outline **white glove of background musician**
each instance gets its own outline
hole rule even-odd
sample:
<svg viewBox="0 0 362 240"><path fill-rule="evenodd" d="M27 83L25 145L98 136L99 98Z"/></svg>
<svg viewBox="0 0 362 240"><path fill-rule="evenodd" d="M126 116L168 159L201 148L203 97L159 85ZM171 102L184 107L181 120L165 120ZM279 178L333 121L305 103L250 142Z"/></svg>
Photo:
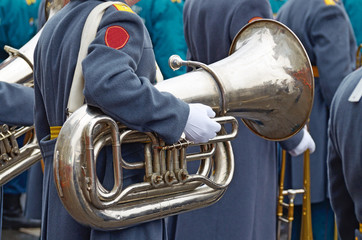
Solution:
<svg viewBox="0 0 362 240"><path fill-rule="evenodd" d="M189 104L190 109L188 119L184 131L187 140L193 141L195 143L203 143L208 142L212 138L216 136L216 133L220 131L221 125L211 118L216 115L212 108L208 106L201 104L195 103L197 104Z"/></svg>
<svg viewBox="0 0 362 240"><path fill-rule="evenodd" d="M308 149L310 150L310 154L314 152L316 147L313 139L308 131L306 125L303 129L304 132L303 137L301 141L297 146L297 147L292 150L288 151L290 155L294 156L295 157L303 153Z"/></svg>

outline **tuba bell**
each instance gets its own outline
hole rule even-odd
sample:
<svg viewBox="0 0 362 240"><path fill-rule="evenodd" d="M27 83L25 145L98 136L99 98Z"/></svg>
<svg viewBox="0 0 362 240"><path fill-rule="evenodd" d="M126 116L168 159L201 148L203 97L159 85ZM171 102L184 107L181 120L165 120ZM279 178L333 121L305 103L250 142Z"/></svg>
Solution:
<svg viewBox="0 0 362 240"><path fill-rule="evenodd" d="M236 135L238 126L235 117L241 118L251 131L263 138L270 140L284 140L296 134L305 124L309 116L313 102L314 80L309 59L300 41L287 27L276 21L264 19L252 22L240 30L233 42L228 57L210 65L189 61L184 61L175 56L170 58L170 67L176 69L184 65L196 68L191 72L159 83L154 86L161 92L169 92L188 103L202 103L212 107L217 114L219 123L232 125L231 134L223 130L206 144L198 144L200 152L188 154L187 149L195 144L183 138L173 145L167 145L153 133L143 133L132 130L103 114L100 110L84 105L73 113L62 126L55 147L53 167L55 181L59 197L67 210L74 219L84 225L103 230L114 230L208 206L216 202L221 198L232 178L234 169L234 159L230 142ZM105 189L96 175L96 157L103 146L111 144L113 150L114 184L111 190ZM127 163L121 156L121 145L135 142L144 144L144 162ZM127 169L144 169L144 181L122 188L122 168ZM196 174L188 174L187 161L200 160L200 166Z"/></svg>
<svg viewBox="0 0 362 240"><path fill-rule="evenodd" d="M3 124L0 128L0 186L6 183L29 168L36 163L42 158L35 134L34 130L34 126L10 126ZM4 49L9 55L0 65L0 81L10 83L23 85L29 87L33 87L33 58L34 50L39 38L41 30L20 49L16 49L9 46L5 46ZM63 3L56 1L54 1L49 5L47 14L51 17L63 7ZM16 140L22 136L26 136L26 140L23 147L20 149Z"/></svg>

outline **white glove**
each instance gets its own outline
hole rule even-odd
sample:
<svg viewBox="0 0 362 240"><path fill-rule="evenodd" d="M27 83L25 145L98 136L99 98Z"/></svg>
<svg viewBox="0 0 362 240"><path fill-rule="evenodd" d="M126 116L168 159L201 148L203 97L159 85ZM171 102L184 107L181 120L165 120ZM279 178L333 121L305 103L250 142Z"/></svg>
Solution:
<svg viewBox="0 0 362 240"><path fill-rule="evenodd" d="M197 104L189 104L190 111L186 125L184 131L186 138L187 139L196 143L203 143L208 142L212 138L216 136L216 133L220 131L221 125L211 118L216 115L212 108L208 106L201 104L195 103Z"/></svg>
<svg viewBox="0 0 362 240"><path fill-rule="evenodd" d="M310 150L310 154L314 152L316 147L315 144L315 143L308 131L306 127L306 125L303 129L304 133L303 137L301 141L297 146L297 147L292 150L288 151L290 155L294 156L294 157L299 155L303 153L308 149Z"/></svg>

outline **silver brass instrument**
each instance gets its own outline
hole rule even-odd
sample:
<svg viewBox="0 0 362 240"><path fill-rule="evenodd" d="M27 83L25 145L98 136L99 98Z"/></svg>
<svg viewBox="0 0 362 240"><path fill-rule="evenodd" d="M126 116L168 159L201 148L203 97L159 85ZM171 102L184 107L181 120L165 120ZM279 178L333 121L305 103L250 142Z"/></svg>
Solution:
<svg viewBox="0 0 362 240"><path fill-rule="evenodd" d="M33 126L23 126L18 128L14 126L14 129L9 128L5 123L0 130L0 172L0 185L3 185L16 176L20 174L41 159L41 155L39 147L36 140ZM25 134L26 140L23 147L19 149L19 147L16 139Z"/></svg>
<svg viewBox="0 0 362 240"><path fill-rule="evenodd" d="M5 124L1 127L0 136L0 185L4 184L21 173L26 170L32 165L41 159L41 153L36 140L33 126L10 127ZM6 46L4 49L9 53L9 57L0 64L0 81L11 83L17 83L32 87L33 83L33 75L32 77L33 69L33 53L39 34L37 34L25 45L19 50ZM16 139L26 134L31 137L20 150Z"/></svg>
<svg viewBox="0 0 362 240"><path fill-rule="evenodd" d="M108 117L98 110L85 105L73 113L63 125L57 140L54 155L53 169L58 194L63 204L72 217L80 223L94 228L106 230L121 229L139 223L153 220L207 206L214 203L221 198L232 178L234 166L232 149L229 141L234 138L237 130L233 116L242 118L244 122L256 135L271 140L279 140L286 139L299 131L305 124L309 116L313 102L314 80L309 59L300 41L287 27L273 20L259 20L246 25L235 38L231 47L229 57L210 65L189 61L183 61L176 57L170 58L170 66L175 69L183 65L191 66L197 69L189 73L158 83L155 88L163 92L168 92L189 103L197 102L209 105L221 116L221 123L233 123L232 133L223 132L206 144L200 145L200 153L187 154L187 148L195 144L182 138L174 145L167 145L153 133L142 133L132 130ZM96 159L99 152L104 146L112 144L113 151L114 185L111 190L105 189L96 175ZM127 163L121 156L122 143L145 143L144 162ZM144 169L144 181L122 188L122 173L122 169ZM197 174L188 174L187 161L200 160L200 166Z"/></svg>
<svg viewBox="0 0 362 240"><path fill-rule="evenodd" d="M37 142L34 131L34 126L28 126L10 127L4 124L0 130L0 186L6 183L10 180L26 170L42 158ZM33 87L33 58L34 50L39 38L41 31L39 31L35 36L22 47L19 49L15 49L9 46L5 46L4 49L9 53L9 57L0 64L0 81L10 83L22 84L23 86ZM49 9L49 16L52 16L64 6L52 2ZM20 150L16 139L23 135L27 135L27 140Z"/></svg>

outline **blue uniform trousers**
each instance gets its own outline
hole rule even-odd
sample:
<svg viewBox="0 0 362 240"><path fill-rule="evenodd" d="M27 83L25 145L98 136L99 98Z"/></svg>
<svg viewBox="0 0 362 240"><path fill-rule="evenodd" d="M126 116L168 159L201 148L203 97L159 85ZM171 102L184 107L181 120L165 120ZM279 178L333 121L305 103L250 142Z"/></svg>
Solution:
<svg viewBox="0 0 362 240"><path fill-rule="evenodd" d="M38 162L28 170L27 189L28 189L27 193L25 209L24 211L25 217L33 219L41 219L42 198L43 180L43 176L42 167L40 162Z"/></svg>

